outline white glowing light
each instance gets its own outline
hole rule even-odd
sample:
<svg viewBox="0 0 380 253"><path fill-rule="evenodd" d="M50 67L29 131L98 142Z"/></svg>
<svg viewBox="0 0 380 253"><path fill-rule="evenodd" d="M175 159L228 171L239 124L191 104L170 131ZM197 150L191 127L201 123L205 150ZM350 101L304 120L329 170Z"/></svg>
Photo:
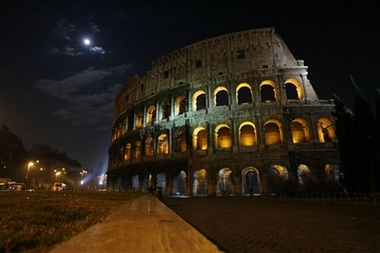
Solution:
<svg viewBox="0 0 380 253"><path fill-rule="evenodd" d="M91 43L91 41L90 40L86 38L87 39L83 39L85 40L83 41L85 45L90 45Z"/></svg>

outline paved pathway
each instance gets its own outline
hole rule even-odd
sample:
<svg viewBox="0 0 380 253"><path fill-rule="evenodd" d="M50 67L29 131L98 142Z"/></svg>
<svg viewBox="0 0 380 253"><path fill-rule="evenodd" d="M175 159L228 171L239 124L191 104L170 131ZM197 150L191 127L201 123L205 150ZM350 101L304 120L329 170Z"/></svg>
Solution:
<svg viewBox="0 0 380 253"><path fill-rule="evenodd" d="M191 198L185 199L164 197L163 202L202 233L213 242L222 250L229 253L250 252L317 252L380 252L380 205L366 204L297 202L276 200L237 197L223 198Z"/></svg>
<svg viewBox="0 0 380 253"><path fill-rule="evenodd" d="M119 211L101 222L53 249L50 253L83 253L87 252L92 253L107 253L142 252L146 253L153 252L173 252L177 253L184 252L221 252L216 245L215 245L166 206L153 195L146 195L128 204Z"/></svg>

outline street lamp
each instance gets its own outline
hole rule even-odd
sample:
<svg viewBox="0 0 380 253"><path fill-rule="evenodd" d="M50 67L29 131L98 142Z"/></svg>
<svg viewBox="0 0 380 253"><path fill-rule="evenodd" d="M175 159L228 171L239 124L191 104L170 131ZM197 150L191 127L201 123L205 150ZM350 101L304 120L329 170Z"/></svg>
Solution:
<svg viewBox="0 0 380 253"><path fill-rule="evenodd" d="M57 181L57 178L60 174L61 176L61 171L55 171L55 181Z"/></svg>
<svg viewBox="0 0 380 253"><path fill-rule="evenodd" d="M31 167L35 165L34 164L33 162L29 162L28 164L27 171L25 178L28 178L29 172Z"/></svg>
<svg viewBox="0 0 380 253"><path fill-rule="evenodd" d="M80 184L83 185L84 183L84 182L83 178L86 173L87 175L87 170L82 170L79 174L81 175L81 179Z"/></svg>

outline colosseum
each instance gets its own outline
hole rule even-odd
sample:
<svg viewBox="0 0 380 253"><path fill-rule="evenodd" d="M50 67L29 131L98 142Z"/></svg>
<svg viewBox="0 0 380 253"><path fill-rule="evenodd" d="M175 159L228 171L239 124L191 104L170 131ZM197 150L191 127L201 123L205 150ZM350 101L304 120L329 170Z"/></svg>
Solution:
<svg viewBox="0 0 380 253"><path fill-rule="evenodd" d="M325 183L337 179L339 175L339 156L333 116L334 100L320 100L308 78L308 68L302 60L296 60L281 37L271 27L232 33L204 40L184 47L153 61L150 70L141 75L133 75L125 84L116 97L107 175L107 190L147 192L151 188L162 189L162 195L197 196L249 196L284 192L290 184L299 190L306 189L310 183Z"/></svg>

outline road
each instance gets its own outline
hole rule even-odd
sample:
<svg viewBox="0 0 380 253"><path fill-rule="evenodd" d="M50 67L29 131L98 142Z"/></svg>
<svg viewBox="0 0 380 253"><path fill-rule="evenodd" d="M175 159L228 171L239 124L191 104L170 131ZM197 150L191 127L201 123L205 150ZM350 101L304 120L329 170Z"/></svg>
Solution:
<svg viewBox="0 0 380 253"><path fill-rule="evenodd" d="M234 197L217 198L213 197L203 198L184 198L162 197L164 203L214 243L222 250L229 253L250 252L360 252L380 252L380 204L326 203L321 203L291 200Z"/></svg>

